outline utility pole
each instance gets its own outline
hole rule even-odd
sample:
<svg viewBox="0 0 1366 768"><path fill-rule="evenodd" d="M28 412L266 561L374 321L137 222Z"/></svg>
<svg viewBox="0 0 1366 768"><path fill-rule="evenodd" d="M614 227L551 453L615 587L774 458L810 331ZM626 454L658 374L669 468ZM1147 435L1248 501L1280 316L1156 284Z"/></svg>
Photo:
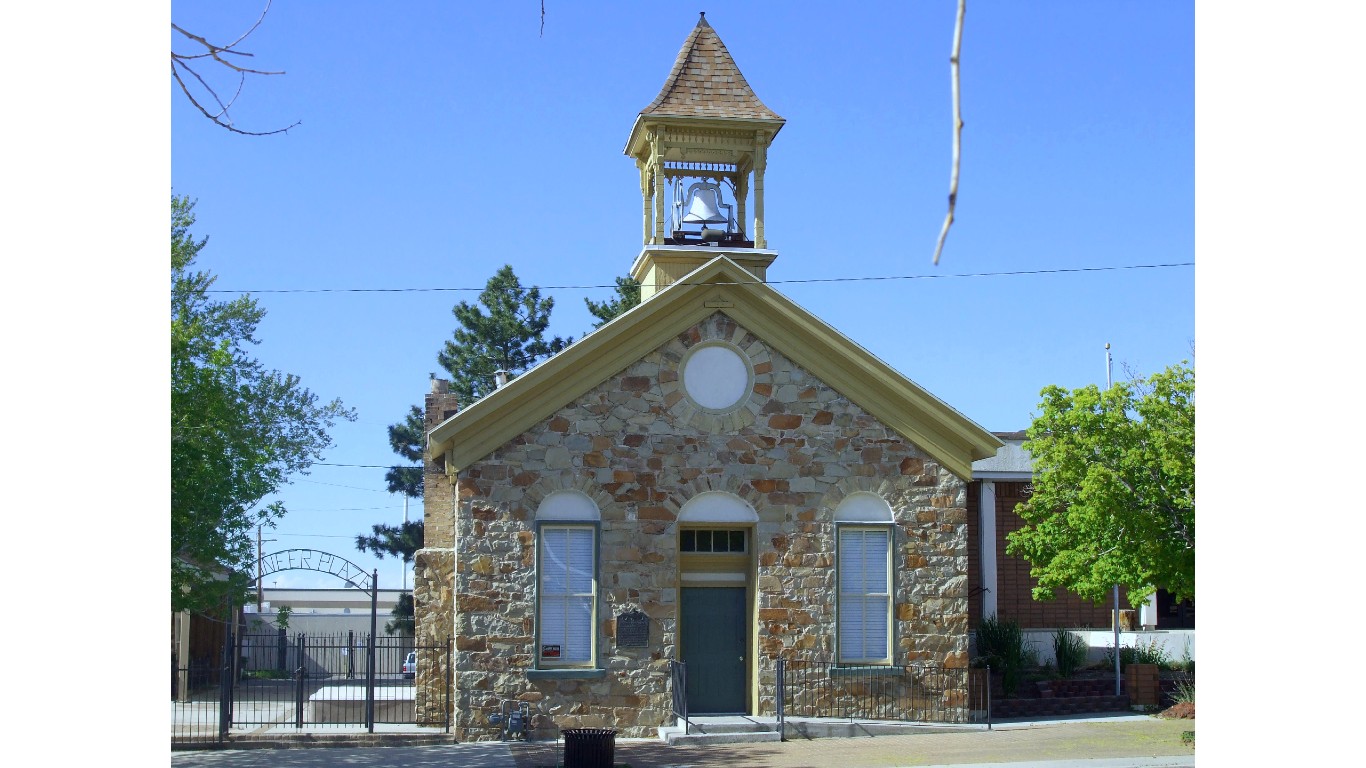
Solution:
<svg viewBox="0 0 1366 768"><path fill-rule="evenodd" d="M1121 695L1121 682L1120 619L1119 584L1114 584L1113 589L1113 625L1115 657L1115 696ZM1106 354L1107 392L1112 386L1111 374L1112 362L1109 342L1105 346Z"/></svg>

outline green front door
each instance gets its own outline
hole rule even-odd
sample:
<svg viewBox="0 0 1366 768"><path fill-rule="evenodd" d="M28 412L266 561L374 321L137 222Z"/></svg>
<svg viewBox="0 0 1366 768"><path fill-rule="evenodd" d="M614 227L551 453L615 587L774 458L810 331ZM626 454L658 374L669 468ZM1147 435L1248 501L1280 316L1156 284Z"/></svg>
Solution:
<svg viewBox="0 0 1366 768"><path fill-rule="evenodd" d="M746 671L747 623L745 618L746 590L742 587L699 588L685 586L681 591L681 658L686 663L688 708L690 714L746 714Z"/></svg>

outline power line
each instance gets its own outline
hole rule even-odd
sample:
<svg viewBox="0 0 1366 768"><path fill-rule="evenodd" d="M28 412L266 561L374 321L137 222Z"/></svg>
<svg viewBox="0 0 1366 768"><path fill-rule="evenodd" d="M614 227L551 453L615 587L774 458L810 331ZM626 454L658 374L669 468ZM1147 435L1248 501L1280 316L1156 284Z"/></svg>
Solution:
<svg viewBox="0 0 1366 768"><path fill-rule="evenodd" d="M968 273L816 278L763 281L759 280L707 283L711 285L794 284L883 281L900 280L924 280L962 278L974 278L1102 272L1144 269L1154 269L1195 266L1193 261L1172 263L1007 271ZM231 293L235 294L266 293L394 293L437 292L483 292L487 287L474 288L464 287L437 287L411 288L322 288L241 290L219 289L207 289L205 293ZM587 285L533 286L541 290L582 290L615 289L616 285L599 284ZM692 285L689 283L675 283L671 285Z"/></svg>

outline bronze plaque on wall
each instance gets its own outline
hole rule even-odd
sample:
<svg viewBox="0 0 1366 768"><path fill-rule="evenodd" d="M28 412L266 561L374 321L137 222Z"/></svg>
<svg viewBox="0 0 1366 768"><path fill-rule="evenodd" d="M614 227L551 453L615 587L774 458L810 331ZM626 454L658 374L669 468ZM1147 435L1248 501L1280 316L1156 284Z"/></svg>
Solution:
<svg viewBox="0 0 1366 768"><path fill-rule="evenodd" d="M648 647L649 635L649 617L638 609L618 615L616 623L617 647Z"/></svg>

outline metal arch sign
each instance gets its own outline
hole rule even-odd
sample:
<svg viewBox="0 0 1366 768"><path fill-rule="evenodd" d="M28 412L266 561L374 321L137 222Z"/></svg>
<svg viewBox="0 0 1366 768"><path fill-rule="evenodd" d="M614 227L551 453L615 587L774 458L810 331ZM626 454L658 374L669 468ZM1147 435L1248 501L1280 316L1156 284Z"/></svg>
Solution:
<svg viewBox="0 0 1366 768"><path fill-rule="evenodd" d="M341 579L349 585L370 592L375 591L372 575L346 559L330 553L308 549L290 549L264 555L258 561L260 577L284 570L305 569L328 573Z"/></svg>

